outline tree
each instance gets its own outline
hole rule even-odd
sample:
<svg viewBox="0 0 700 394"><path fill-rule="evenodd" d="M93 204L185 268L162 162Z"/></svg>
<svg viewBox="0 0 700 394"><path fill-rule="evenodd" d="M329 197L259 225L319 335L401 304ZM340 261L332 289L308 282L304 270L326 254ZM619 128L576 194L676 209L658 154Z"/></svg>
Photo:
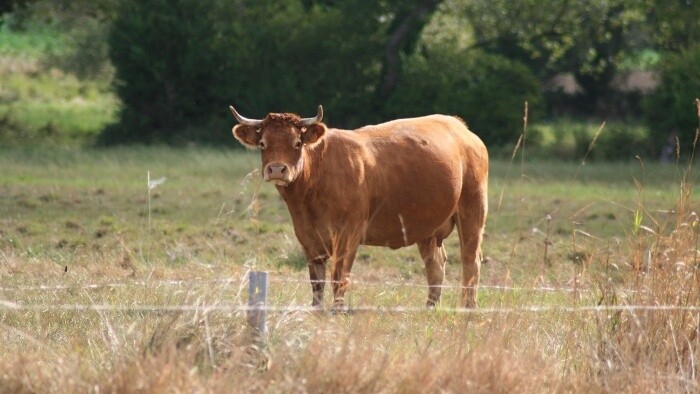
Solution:
<svg viewBox="0 0 700 394"><path fill-rule="evenodd" d="M659 77L659 87L645 102L645 116L655 145L660 147L665 144L674 143L673 139L677 137L683 152L689 152L693 144L699 115L694 101L700 96L700 26L700 0L674 1L649 0L647 12L648 22L646 26L657 48L663 51L663 57L657 66Z"/></svg>
<svg viewBox="0 0 700 394"><path fill-rule="evenodd" d="M403 2L394 13L393 19L389 29L389 36L384 50L382 80L379 86L378 95L380 100L386 100L394 91L399 81L401 66L401 53L410 54L413 50L423 28L426 24L429 16L435 11L441 0L423 0L415 4Z"/></svg>
<svg viewBox="0 0 700 394"><path fill-rule="evenodd" d="M462 4L463 13L473 27L475 37L473 46L517 60L526 64L543 79L563 70L572 70L578 81L584 88L582 103L587 104L589 113L605 107L605 100L609 95L611 82L617 71L617 67L622 57L635 48L629 46L635 42L629 39L630 32L638 28L643 19L645 10L643 0L598 0L583 2L563 0L526 0L515 2L503 0L473 0Z"/></svg>
<svg viewBox="0 0 700 394"><path fill-rule="evenodd" d="M142 1L124 0L110 34L111 58L117 70L116 90L123 103L120 122L103 133L102 142L169 141L180 139L207 139L207 125L217 129L230 122L226 107L232 103L249 116L260 117L271 111L307 113L323 103L329 120L342 127L357 126L381 119L386 94L390 96L399 74L401 54L416 46L410 44L418 37L428 15L439 1L425 0L416 5L409 0L388 0L373 2L361 0L302 0L281 2L272 0L243 1L207 0Z"/></svg>
<svg viewBox="0 0 700 394"><path fill-rule="evenodd" d="M271 111L288 111L302 114L315 110L319 104L323 104L328 118L336 124L349 127L358 125L378 116L379 111L373 107L373 98L380 76L382 51L387 23L378 17L385 11L383 2L368 2L360 0L349 0L340 2L293 2L257 1L246 6L246 12L239 16L235 29L227 32L223 51L231 54L225 66L230 77L226 84L221 84L220 95L234 101L247 113L260 117Z"/></svg>
<svg viewBox="0 0 700 394"><path fill-rule="evenodd" d="M692 146L699 120L695 101L700 95L700 45L696 45L677 54L673 54L666 57L659 66L660 80L660 87L647 99L645 111L648 123L656 146L661 146L674 136L678 138L683 150L688 152Z"/></svg>
<svg viewBox="0 0 700 394"><path fill-rule="evenodd" d="M438 113L460 116L487 144L492 146L515 143L522 130L522 107L526 100L535 111L542 102L539 81L525 65L498 55L486 53L480 50L464 51L454 51L451 46L439 46L424 48L421 52L415 53L407 59L403 78L399 83L395 93L388 102L387 111L393 116L415 116Z"/></svg>
<svg viewBox="0 0 700 394"><path fill-rule="evenodd" d="M645 24L654 43L662 50L674 52L678 52L687 49L700 42L700 1L696 0L647 0L647 23Z"/></svg>
<svg viewBox="0 0 700 394"><path fill-rule="evenodd" d="M262 45L257 51L260 56L261 49L285 68L268 73L257 68L257 74L268 76L257 81L256 85L246 88L252 90L266 85L266 81L278 81L291 68L295 69L294 77L304 81L303 97L315 97L315 101L323 101L329 116L343 126L348 127L358 126L381 118L383 105L392 94L401 76L402 59L413 51L423 28L441 0L387 0L372 2L357 0L336 1L330 0L306 0L301 2L302 10L293 2L287 2L274 13L259 3L248 5L252 18L246 18L250 25L242 28L243 32L252 29L260 30L260 20L252 14L264 15L267 28L260 31L254 40ZM302 111L307 111L316 105L309 100L294 96L291 100L284 95L273 95L284 100L278 104ZM315 61L310 63L298 58L308 53L314 53ZM251 108L263 112L270 109L269 103ZM294 91L295 82L288 81L284 86L288 86L290 94ZM257 101L255 96L248 99Z"/></svg>
<svg viewBox="0 0 700 394"><path fill-rule="evenodd" d="M218 39L213 13L216 8L215 0L156 0L145 2L137 0L125 0L121 4L109 34L110 59L116 68L115 88L122 102L120 123L109 128L102 133L101 140L106 143L139 141L146 142L170 140L173 133L183 129L193 119L200 120L211 111L212 88L217 82L215 67L223 62L222 53L215 50Z"/></svg>

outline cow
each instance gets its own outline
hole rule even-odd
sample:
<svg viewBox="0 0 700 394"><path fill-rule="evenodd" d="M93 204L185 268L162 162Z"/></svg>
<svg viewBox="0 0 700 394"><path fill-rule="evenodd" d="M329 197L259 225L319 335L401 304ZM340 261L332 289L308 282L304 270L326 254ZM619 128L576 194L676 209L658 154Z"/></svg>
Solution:
<svg viewBox="0 0 700 394"><path fill-rule="evenodd" d="M428 285L427 307L435 307L440 301L447 257L443 240L457 227L460 242L462 275L461 307L477 307L476 297L481 265L481 245L487 212L488 151L480 138L469 130L462 120L454 116L434 115L396 120L352 130L328 128L323 122L323 107L319 106L315 117L305 118L289 113L269 113L263 120L244 118L230 105L230 110L238 124L231 129L234 136L243 146L261 151L263 181L273 183L289 209L295 233L307 260L312 290L312 306L322 308L326 275L326 262L330 259L332 263L331 282L334 299L333 310L345 309L344 295L350 282L350 273L359 245L385 246L394 249L416 244L424 264Z"/></svg>

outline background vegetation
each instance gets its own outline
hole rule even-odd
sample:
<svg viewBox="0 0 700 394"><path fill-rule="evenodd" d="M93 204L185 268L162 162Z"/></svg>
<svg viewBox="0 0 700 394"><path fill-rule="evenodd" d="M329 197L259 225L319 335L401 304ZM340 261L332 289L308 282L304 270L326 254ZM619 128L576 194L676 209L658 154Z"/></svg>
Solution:
<svg viewBox="0 0 700 394"><path fill-rule="evenodd" d="M123 0L80 1L36 0L9 2L2 11L0 49L0 139L4 143L99 144L150 143L230 143L227 105L233 104L250 117L262 117L269 111L287 111L305 114L323 103L331 126L350 128L398 117L440 112L462 116L495 151L508 152L521 134L523 103L529 102L530 144L547 156L567 157L568 152L585 150L594 133L581 136L586 124L617 123L615 128L607 128L598 143L611 145L598 151L595 158L628 160L637 155L655 157L677 137L686 153L694 138L692 105L700 89L697 77L700 6L697 2L671 2L651 0L603 0L573 4L559 0L510 2L471 0L384 0L375 2L314 0L262 1L180 0L174 2ZM632 147L624 152L615 151L621 142ZM575 146L552 144L571 140L572 134Z"/></svg>

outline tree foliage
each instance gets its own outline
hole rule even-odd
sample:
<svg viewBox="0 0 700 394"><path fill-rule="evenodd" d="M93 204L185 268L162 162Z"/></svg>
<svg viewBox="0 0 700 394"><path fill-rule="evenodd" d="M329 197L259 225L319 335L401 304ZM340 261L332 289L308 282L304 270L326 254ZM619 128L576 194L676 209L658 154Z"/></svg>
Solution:
<svg viewBox="0 0 700 394"><path fill-rule="evenodd" d="M117 69L117 91L123 103L120 123L103 132L102 141L106 143L137 141L173 141L179 138L204 140L222 138L222 134L190 135L196 124L217 128L230 121L226 106L233 104L250 117L261 117L270 111L311 112L320 104L325 105L330 119L351 125L364 122L363 115L371 106L381 71L381 53L387 22L378 17L384 12L384 2L368 3L358 0L351 0L338 3L258 0L254 2L231 2L220 0L137 1L126 0L113 24L110 37L111 59ZM206 127L194 132L207 133Z"/></svg>
<svg viewBox="0 0 700 394"><path fill-rule="evenodd" d="M127 0L122 3L109 35L110 58L116 69L116 90L123 104L120 124L111 127L102 134L103 142L156 141L170 139L171 133L181 129L192 119L200 119L209 112L215 86L220 82L214 70L215 65L224 63L223 54L216 49L218 32L210 21L214 19L214 0L155 0L146 2Z"/></svg>
<svg viewBox="0 0 700 394"><path fill-rule="evenodd" d="M646 25L650 31L650 35L654 43L660 49L673 52L679 52L683 50L688 49L700 43L700 1L696 0L647 0L647 12Z"/></svg>
<svg viewBox="0 0 700 394"><path fill-rule="evenodd" d="M585 2L566 0L526 0L515 2L503 0L344 0L254 0L156 0L151 1L121 0L116 8L105 7L105 15L115 15L109 34L110 59L116 68L115 89L123 104L119 123L102 133L102 143L229 139L226 129L231 122L226 108L231 103L247 116L262 117L273 110L312 114L319 103L325 105L328 122L337 127L354 127L395 117L438 112L460 115L489 142L497 144L512 141L520 133L523 102L527 100L533 113L544 106L540 88L546 79L563 72L572 72L583 91L575 103L581 114L608 114L618 98L611 90L611 81L643 51L685 51L698 36L696 15L700 15L700 1L666 2L659 0L596 0ZM664 65L666 74L679 71ZM661 82L668 85L673 78L665 76ZM113 4L113 0L103 0L98 3ZM663 117L661 111L649 119ZM658 99L659 106L670 101Z"/></svg>
<svg viewBox="0 0 700 394"><path fill-rule="evenodd" d="M589 106L583 110L589 113L599 111L611 103L605 101L610 95L610 84L617 72L617 67L625 56L636 50L637 40L632 38L644 20L644 0L598 0L582 2L559 0L526 0L515 2L503 0L475 0L464 3L462 11L474 29L474 46L520 61L526 64L543 79L566 70L573 72L578 82L583 88L581 104Z"/></svg>
<svg viewBox="0 0 700 394"><path fill-rule="evenodd" d="M658 88L645 102L644 112L654 141L657 146L674 143L673 138L677 137L683 151L688 153L693 145L700 115L697 111L695 101L700 95L700 23L700 0L676 1L648 0L648 27L653 30L653 41L657 48L664 51L664 56L657 68L660 83Z"/></svg>
<svg viewBox="0 0 700 394"><path fill-rule="evenodd" d="M365 2L361 0L349 0L330 5L310 2L306 5L296 2L257 1L249 5L225 34L224 52L229 53L225 66L229 77L225 83L219 86L218 95L252 116L261 117L271 111L284 111L313 114L318 104L323 104L330 120L347 125L356 125L363 122L363 113L369 112L381 71L381 55L387 24L378 18L383 9L382 2Z"/></svg>
<svg viewBox="0 0 700 394"><path fill-rule="evenodd" d="M217 126L229 121L226 107L231 103L248 116L261 117L271 111L286 111L307 114L320 104L325 106L329 121L341 127L354 127L399 115L443 112L462 116L471 123L489 130L492 141L503 142L518 130L522 101L527 98L534 102L539 99L537 81L524 66L502 57L479 52L476 56L453 46L442 46L428 59L416 54L415 49L429 45L421 33L429 21L428 16L441 2L426 0L418 3L404 0L366 2L361 0L333 1L299 1L279 2L268 0L232 3L219 0L188 0L143 2L132 0L122 3L110 35L111 59L117 69L116 89L123 103L120 123L101 134L104 143L139 141L171 141L179 139L215 139L222 134L207 136L190 135L196 124ZM433 67L452 70L432 79L428 86L400 82L403 74L415 79L428 78ZM435 102L426 101L425 95L437 95ZM453 88L451 79L457 79L459 87Z"/></svg>
<svg viewBox="0 0 700 394"><path fill-rule="evenodd" d="M646 103L646 115L655 141L659 147L670 138L673 145L673 137L677 135L683 151L689 151L693 143L700 116L697 112L695 100L700 97L700 44L678 53L668 56L659 67L660 75L660 86L648 99Z"/></svg>
<svg viewBox="0 0 700 394"><path fill-rule="evenodd" d="M462 52L460 57L443 47L415 54L407 60L403 79L388 104L388 111L394 116L404 117L440 113L460 116L487 144L499 145L507 143L515 143L522 130L522 115L523 103L527 101L534 108L538 108L542 102L539 83L533 73L524 65L501 56L478 51Z"/></svg>

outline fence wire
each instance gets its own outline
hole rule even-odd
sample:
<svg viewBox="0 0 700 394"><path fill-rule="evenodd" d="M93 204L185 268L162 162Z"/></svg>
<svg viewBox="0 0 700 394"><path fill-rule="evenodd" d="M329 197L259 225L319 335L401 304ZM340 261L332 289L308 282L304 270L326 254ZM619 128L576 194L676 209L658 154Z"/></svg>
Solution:
<svg viewBox="0 0 700 394"><path fill-rule="evenodd" d="M38 291L83 290L106 288L122 288L142 286L159 286L192 287L199 285L215 284L224 285L234 285L243 286L247 284L247 279L234 278L226 279L211 279L177 280L139 281L83 284L63 285L37 285L15 286L0 286L0 291ZM480 289L508 291L552 292L581 293L596 291L589 288L560 287L550 286L536 286L532 287L522 286L490 285L478 285ZM352 285L373 286L402 287L419 288L428 289L430 285L403 282L381 281L368 281L351 279ZM334 281L311 281L307 279L285 278L270 278L270 283L286 283L309 284L313 282L323 282L331 285ZM459 289L463 286L457 284L445 284L438 286L431 286L446 289ZM624 292L639 292L639 290L623 289L615 289Z"/></svg>
<svg viewBox="0 0 700 394"><path fill-rule="evenodd" d="M124 305L102 304L23 304L0 300L0 309L14 311L52 312L61 311L129 312L157 313L162 312L190 312L207 313L214 312L243 313L253 311L292 313L290 312L312 313L332 310L317 307L293 305L284 306L264 305L253 306L245 305L221 304L206 305L202 304L178 305ZM427 313L436 312L471 315L497 314L538 313L593 313L616 312L652 312L669 311L700 312L700 306L658 305L595 305L573 306L543 306L531 305L515 307L460 308L440 307L435 308L419 307L410 307L352 306L342 309L341 312L354 313Z"/></svg>
<svg viewBox="0 0 700 394"><path fill-rule="evenodd" d="M239 313L259 311L292 313L297 312L304 313L317 312L324 309L316 307L293 305L281 306L265 305L259 306L219 303L208 305L136 305L92 304L28 304L0 299L0 310L47 312L64 311L133 312L153 313L196 312L216 312ZM655 305L575 306L544 306L532 305L528 306L497 308L480 308L476 309L439 307L435 310L447 313L479 315L486 314L537 313L556 312L570 313L632 311L657 311L676 310L694 312L700 311L700 306ZM123 282L57 285L0 286L0 291L8 292L19 291L56 291L77 289L125 288L155 286L194 287L198 285L209 285L216 284L238 288L240 292L248 283L248 273L240 277L216 279L165 280L146 280ZM541 286L533 287L494 285L480 285L479 288L500 291L558 292L571 293L590 293L597 290L588 288ZM352 306L342 310L348 313L423 313L431 310L425 307L412 307ZM428 288L428 284L419 284L403 282L351 280L352 285L370 286ZM269 282L283 284L291 283L298 284L310 284L308 279L277 277L271 278ZM460 288L463 286L446 284L442 288ZM638 292L642 290L615 289L622 292ZM334 282L326 280L328 285Z"/></svg>

